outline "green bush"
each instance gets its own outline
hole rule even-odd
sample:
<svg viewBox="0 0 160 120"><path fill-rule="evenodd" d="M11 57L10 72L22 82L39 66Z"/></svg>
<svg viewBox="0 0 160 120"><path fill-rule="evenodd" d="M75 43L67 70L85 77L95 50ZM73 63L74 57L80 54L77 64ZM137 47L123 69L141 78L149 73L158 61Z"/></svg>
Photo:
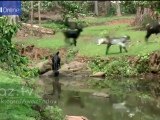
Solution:
<svg viewBox="0 0 160 120"><path fill-rule="evenodd" d="M117 59L110 61L112 60L106 60L96 59L90 62L90 64L89 64L92 70L95 71L102 71L106 73L106 76L115 77L121 76L124 77L129 77L137 75L137 70L135 68L131 67L129 63L124 59L123 58L119 58Z"/></svg>
<svg viewBox="0 0 160 120"><path fill-rule="evenodd" d="M22 57L19 53L19 52L16 48L14 44L13 44L11 40L14 34L17 32L19 25L13 24L9 24L8 21L7 17L0 17L0 50L1 48L0 55L0 60L1 64L0 67L6 70L14 71L16 75L18 75L22 77L32 77L38 74L38 70L34 69L31 69L27 67L28 59L26 57Z"/></svg>
<svg viewBox="0 0 160 120"><path fill-rule="evenodd" d="M106 76L111 77L129 77L136 76L142 73L146 73L149 72L150 68L149 70L149 54L143 54L145 55L140 55L138 56L139 58L138 62L133 66L132 64L127 61L127 58L115 58L111 60L107 59L109 60L103 60L99 58L97 58L93 60L89 63L89 65L92 70L92 71L96 71L97 72L102 71L106 73Z"/></svg>
<svg viewBox="0 0 160 120"><path fill-rule="evenodd" d="M68 50L67 54L66 58L67 56L67 61L70 61L74 59L74 58L78 52L77 48L71 48L69 49Z"/></svg>
<svg viewBox="0 0 160 120"><path fill-rule="evenodd" d="M149 63L148 65L149 59L149 54L145 54L143 55L139 55L139 59L140 58L138 62L138 64L136 64L136 68L138 73L144 73L149 72Z"/></svg>
<svg viewBox="0 0 160 120"><path fill-rule="evenodd" d="M62 109L61 109L57 106L47 106L45 110L44 115L45 116L50 120L64 120L64 117Z"/></svg>

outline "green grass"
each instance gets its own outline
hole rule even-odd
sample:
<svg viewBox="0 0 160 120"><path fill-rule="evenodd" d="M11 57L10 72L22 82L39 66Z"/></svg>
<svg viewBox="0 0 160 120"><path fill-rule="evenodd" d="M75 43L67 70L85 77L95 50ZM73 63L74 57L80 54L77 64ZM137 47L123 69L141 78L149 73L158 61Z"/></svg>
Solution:
<svg viewBox="0 0 160 120"><path fill-rule="evenodd" d="M30 108L32 104L28 104L30 103L28 102L33 103L32 101L40 100L40 98L38 98L33 92L31 95L26 91L30 91L33 90L27 87L23 86L22 87L21 81L22 83L22 79L16 76L11 73L0 70L0 74L1 78L0 83L0 119L3 120L38 120L39 116L39 113ZM24 94L23 95L23 90L25 90ZM29 101L32 100L31 102ZM27 102L29 103L24 103Z"/></svg>
<svg viewBox="0 0 160 120"><path fill-rule="evenodd" d="M63 35L59 32L58 34L57 32L55 36L41 38L31 37L26 39L28 40L23 40L23 41L20 39L18 39L14 38L13 41L19 43L23 43L21 44L28 45L33 44L37 46L37 47L46 48L53 49L57 49L64 46L65 45L63 39L64 39Z"/></svg>
<svg viewBox="0 0 160 120"><path fill-rule="evenodd" d="M106 21L110 21L118 19L132 18L134 18L134 16L130 16L132 15L128 16L123 16L117 17L117 16L103 17L90 17L82 18L81 20L85 21L90 24L96 24L105 23Z"/></svg>
<svg viewBox="0 0 160 120"><path fill-rule="evenodd" d="M145 31L136 31L134 30L126 24L114 25L110 25L110 26L103 24L105 25L98 25L86 27L81 34L77 42L77 46L80 55L91 56L105 56L106 45L97 46L96 40L101 37L105 34L109 34L111 36L117 36L130 35L131 39L131 41L128 45L128 53L119 53L119 46L116 45L112 46L111 47L107 56L112 56L131 55L136 55L145 53L149 53L160 48L159 43L160 42L158 39L160 39L159 37L157 38L156 35L152 35L149 40L150 41L148 44L144 42ZM57 49L64 46L64 37L62 33L60 32L58 32L52 37L36 38L30 38L26 40L21 41L16 39L15 42L23 43L26 45L33 44L39 47L46 48ZM116 17L110 17L112 18L106 17L108 18L96 18L97 20L100 19L99 21L107 20L119 19ZM119 17L122 18L129 18L125 16L123 17ZM129 17L130 18L134 16Z"/></svg>
<svg viewBox="0 0 160 120"><path fill-rule="evenodd" d="M127 19L131 18L134 18L134 16L121 16L119 17L115 16L111 16L109 17L92 17L80 18L79 20L84 22L89 25L100 24L106 23L106 21L109 21L122 19L129 18ZM58 31L62 30L61 29L65 28L64 24L60 23L61 22L57 23L53 22L49 21L49 22L42 23L42 26L45 27Z"/></svg>

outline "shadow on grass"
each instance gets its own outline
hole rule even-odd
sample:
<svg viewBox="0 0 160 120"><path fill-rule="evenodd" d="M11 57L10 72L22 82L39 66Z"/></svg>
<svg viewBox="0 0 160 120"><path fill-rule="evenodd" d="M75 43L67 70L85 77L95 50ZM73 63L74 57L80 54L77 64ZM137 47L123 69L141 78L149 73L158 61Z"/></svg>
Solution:
<svg viewBox="0 0 160 120"><path fill-rule="evenodd" d="M125 55L123 54L127 52L121 52L123 53L117 52L112 52L110 53L109 53L105 56L110 55L118 55L116 54L120 55L122 54Z"/></svg>

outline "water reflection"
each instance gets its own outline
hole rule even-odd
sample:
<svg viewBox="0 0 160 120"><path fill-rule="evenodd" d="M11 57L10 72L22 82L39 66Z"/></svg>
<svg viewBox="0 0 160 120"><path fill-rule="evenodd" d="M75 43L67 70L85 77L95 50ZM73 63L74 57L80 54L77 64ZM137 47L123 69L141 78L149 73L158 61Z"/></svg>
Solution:
<svg viewBox="0 0 160 120"><path fill-rule="evenodd" d="M53 87L53 95L55 95L57 99L60 99L61 89L61 85L59 81L59 77L55 77L53 81L53 85L52 83Z"/></svg>
<svg viewBox="0 0 160 120"><path fill-rule="evenodd" d="M53 99L56 105L57 103L58 105L58 102L61 96L61 85L59 81L59 76L57 75L55 76L54 76L52 84L53 88L53 93L52 93L54 97Z"/></svg>
<svg viewBox="0 0 160 120"><path fill-rule="evenodd" d="M80 108L84 108L85 104L84 106L84 101L81 95L80 96L80 92L74 91L70 92L66 95L68 96L66 100L66 105L76 105L82 107Z"/></svg>
<svg viewBox="0 0 160 120"><path fill-rule="evenodd" d="M61 95L61 91L62 93L61 87L61 83L59 82L60 80L59 76L56 76L51 79L49 79L50 82L46 84L50 84L49 85L45 87L45 91L43 92L46 94L43 95L43 99L47 101L49 101L49 104L50 102L52 106L53 104L51 103L58 104L59 99L60 101ZM44 80L47 81L47 79Z"/></svg>
<svg viewBox="0 0 160 120"><path fill-rule="evenodd" d="M92 96L92 95L88 93L69 91L63 91L63 96L60 100L59 103L60 107L64 110L65 114L74 115L82 115L87 117L88 119L93 120L160 120L160 114L159 116L160 110L160 109L156 108L152 103L154 102L149 102L143 103L136 97L132 94L128 95L127 97L123 99L125 101L119 101L119 97L115 96L111 96L111 98L104 98ZM81 107L81 104L85 105L83 106L85 107ZM68 104L68 101L70 101L70 104Z"/></svg>

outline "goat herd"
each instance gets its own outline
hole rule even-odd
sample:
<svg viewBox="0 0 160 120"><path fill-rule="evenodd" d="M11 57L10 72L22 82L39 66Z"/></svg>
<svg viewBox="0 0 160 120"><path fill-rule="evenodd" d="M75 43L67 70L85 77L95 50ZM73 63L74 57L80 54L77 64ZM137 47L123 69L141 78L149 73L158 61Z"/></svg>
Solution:
<svg viewBox="0 0 160 120"><path fill-rule="evenodd" d="M112 38L108 36L104 36L106 37L100 38L97 40L98 44L97 45L105 44L107 45L106 50L106 54L108 54L109 49L111 46L112 45L119 45L120 50L120 54L122 52L122 48L126 51L124 52L128 52L126 48L126 44L130 41L130 36L126 36L118 37L117 38L113 37ZM71 45L74 44L75 47L77 44L77 38L81 35L79 34L83 31L82 27L78 27L78 25L73 22L69 24L68 19L64 22L67 24L65 24L68 28L67 30L63 31L65 38L65 42L67 43L70 38L73 39L73 43L71 43ZM158 35L156 34L160 33L160 22L154 22L150 23L146 25L147 29L147 32L145 37L145 41L148 42L149 37L153 34L154 34Z"/></svg>

